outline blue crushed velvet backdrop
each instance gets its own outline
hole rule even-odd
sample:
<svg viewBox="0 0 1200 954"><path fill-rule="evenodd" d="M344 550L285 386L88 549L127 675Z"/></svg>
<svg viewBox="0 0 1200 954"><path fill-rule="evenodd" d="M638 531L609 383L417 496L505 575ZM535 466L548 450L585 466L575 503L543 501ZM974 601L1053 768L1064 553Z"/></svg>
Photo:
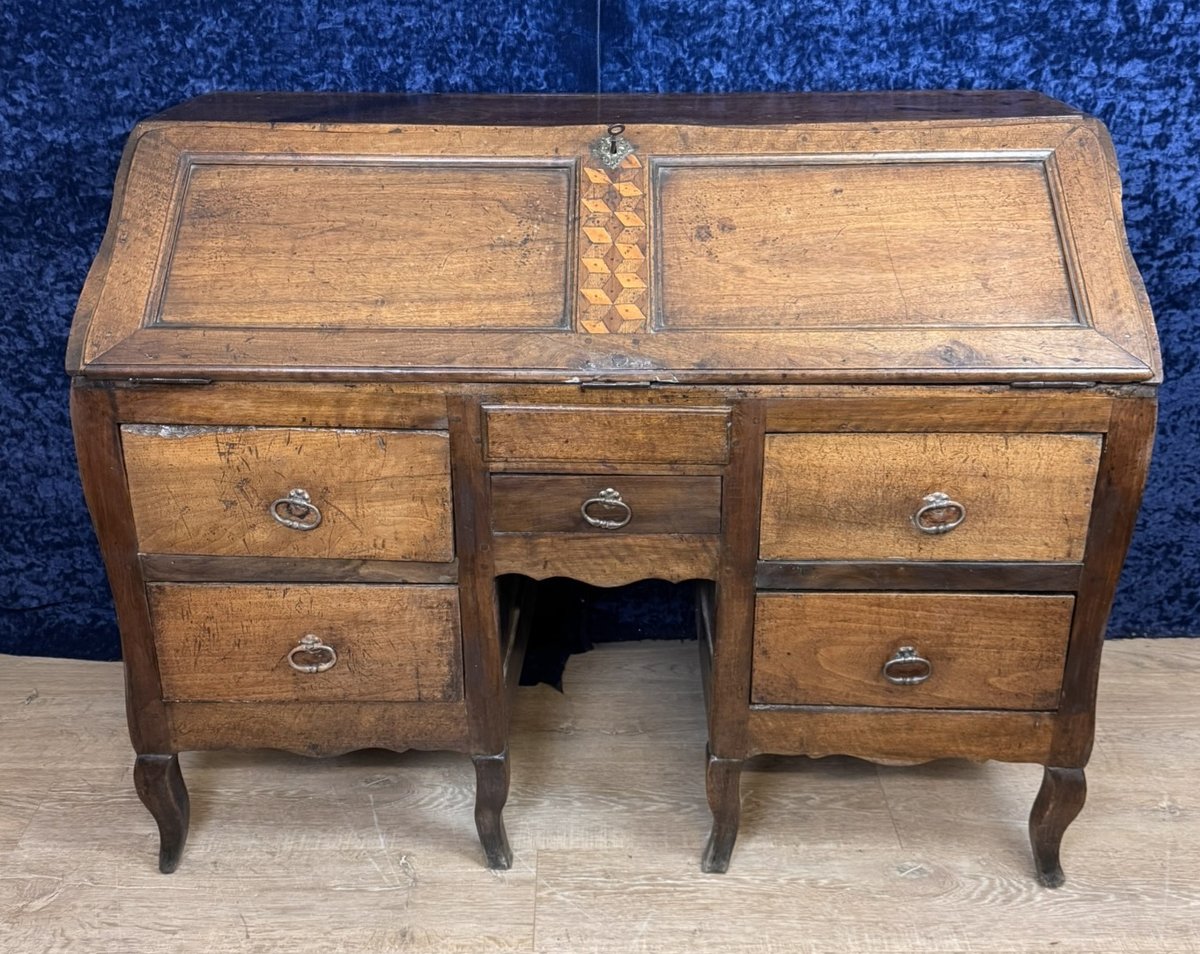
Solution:
<svg viewBox="0 0 1200 954"><path fill-rule="evenodd" d="M1123 168L1129 236L1159 319L1167 367L1158 448L1147 498L1111 625L1112 634L1197 634L1200 540L1196 432L1200 419L1200 382L1191 376L1200 355L1200 102L1200 5L1188 0L1121 0L1045 3L1028 0L809 0L571 0L567 2L300 0L288 3L160 0L11 0L0 6L0 348L4 370L0 401L0 652L114 658L118 645L109 596L74 470L62 359L73 304L101 237L122 140L137 119L192 95L216 89L479 91L704 91L769 89L1036 88L1100 116L1110 127ZM648 609L608 597L591 616L604 631L652 633L677 620L678 599L659 587L660 602Z"/></svg>

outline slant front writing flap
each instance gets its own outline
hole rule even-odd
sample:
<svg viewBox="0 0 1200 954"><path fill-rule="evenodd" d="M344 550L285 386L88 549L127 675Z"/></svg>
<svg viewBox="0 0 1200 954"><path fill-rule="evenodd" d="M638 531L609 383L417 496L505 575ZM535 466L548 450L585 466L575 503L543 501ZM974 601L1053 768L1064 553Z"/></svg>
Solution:
<svg viewBox="0 0 1200 954"><path fill-rule="evenodd" d="M1124 243L1113 159L1102 127L1076 115L1050 117L765 125L322 125L159 121L138 128L123 163L108 234L81 300L68 361L72 370L96 375L511 378L554 381L618 376L672 381L1015 380L1147 381L1157 378L1157 347L1147 305Z"/></svg>

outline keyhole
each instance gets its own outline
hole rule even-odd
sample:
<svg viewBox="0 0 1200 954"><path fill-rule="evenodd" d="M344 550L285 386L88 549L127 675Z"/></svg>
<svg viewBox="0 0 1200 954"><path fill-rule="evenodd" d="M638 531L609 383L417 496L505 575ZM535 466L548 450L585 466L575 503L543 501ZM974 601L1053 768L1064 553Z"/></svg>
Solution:
<svg viewBox="0 0 1200 954"><path fill-rule="evenodd" d="M623 133L625 129L624 124L615 124L608 127L609 141L609 149L610 153L615 155L618 150L618 145L617 140Z"/></svg>

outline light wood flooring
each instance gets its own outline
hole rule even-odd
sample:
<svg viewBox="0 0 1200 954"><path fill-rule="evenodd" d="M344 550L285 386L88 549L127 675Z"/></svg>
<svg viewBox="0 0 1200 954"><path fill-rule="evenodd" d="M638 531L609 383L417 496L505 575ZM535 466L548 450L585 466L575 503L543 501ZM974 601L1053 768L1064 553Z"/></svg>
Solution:
<svg viewBox="0 0 1200 954"><path fill-rule="evenodd" d="M366 752L317 762L277 753L191 753L182 758L193 804L191 837L177 874L157 874L155 826L134 795L118 664L0 656L0 952L385 952L781 952L1200 952L1200 640L1116 641L1106 648L1097 744L1089 773L1090 801L1063 843L1068 886L1049 892L1033 882L1024 823L1041 775L1038 767L944 762L906 768L878 767L848 759L758 759L744 777L744 821L729 875L704 876L697 863L709 820L703 792L704 727L695 644L617 644L570 660L562 695L544 686L519 690L513 745L513 790L506 816L516 858L512 872L485 871L472 824L473 774L467 758L447 754Z"/></svg>

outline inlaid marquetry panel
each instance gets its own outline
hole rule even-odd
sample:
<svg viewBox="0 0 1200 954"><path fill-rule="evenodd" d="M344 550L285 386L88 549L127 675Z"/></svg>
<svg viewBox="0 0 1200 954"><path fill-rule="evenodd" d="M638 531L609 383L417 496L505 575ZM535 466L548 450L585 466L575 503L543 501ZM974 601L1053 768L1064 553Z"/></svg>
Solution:
<svg viewBox="0 0 1200 954"><path fill-rule="evenodd" d="M580 187L579 283L578 330L590 333L631 333L646 330L648 314L647 208L645 168L635 154L629 154L616 169L609 169L590 158L584 162Z"/></svg>

